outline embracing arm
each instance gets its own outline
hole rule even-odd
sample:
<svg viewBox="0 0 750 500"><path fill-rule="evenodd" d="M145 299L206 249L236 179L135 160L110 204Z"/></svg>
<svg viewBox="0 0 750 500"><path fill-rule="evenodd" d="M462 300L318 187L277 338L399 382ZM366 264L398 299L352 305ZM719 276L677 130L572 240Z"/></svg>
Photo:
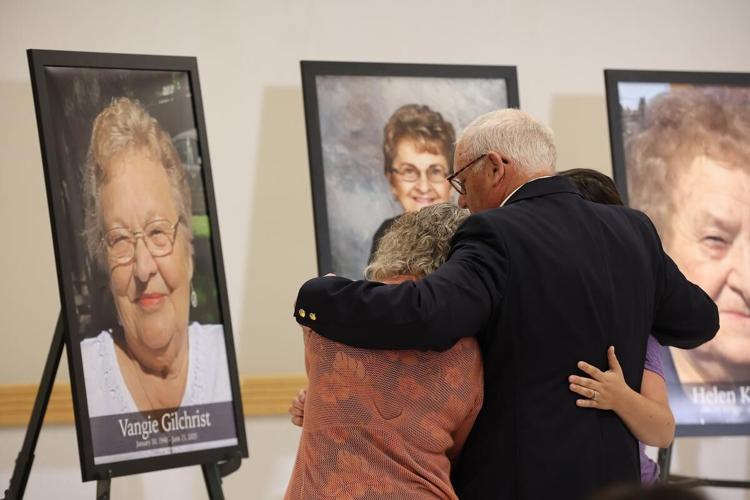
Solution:
<svg viewBox="0 0 750 500"><path fill-rule="evenodd" d="M315 329L320 335L339 342L360 348L443 350L450 348L461 337L476 335L488 321L502 296L508 264L505 246L491 223L481 214L470 217L458 230L453 240L451 254L447 262L432 274L421 280L394 285L332 277L316 278L305 283L299 291L294 314L298 322Z"/></svg>
<svg viewBox="0 0 750 500"><path fill-rule="evenodd" d="M614 411L638 440L647 445L665 448L673 441L675 430L675 422L669 405L665 380L659 375L649 370L644 370L640 394L628 386L624 379L620 365L615 355L614 347L608 349L609 371L603 372L586 362L579 362L578 367L592 378L588 378L573 375L569 378L571 390L587 398L577 400L577 406Z"/></svg>
<svg viewBox="0 0 750 500"><path fill-rule="evenodd" d="M663 346L673 346L685 349L694 348L712 339L719 328L719 316L716 304L701 288L687 280L674 262L663 250L655 228L649 219L643 214L651 229L652 235L656 240L658 251L661 255L657 300L652 329L652 334Z"/></svg>
<svg viewBox="0 0 750 500"><path fill-rule="evenodd" d="M667 448L674 438L675 432L675 420L670 408L668 400L666 383L663 377L649 370L644 370L643 375L640 394L633 390L632 404L629 408L625 402L614 411L620 416L637 439L647 445L663 448Z"/></svg>

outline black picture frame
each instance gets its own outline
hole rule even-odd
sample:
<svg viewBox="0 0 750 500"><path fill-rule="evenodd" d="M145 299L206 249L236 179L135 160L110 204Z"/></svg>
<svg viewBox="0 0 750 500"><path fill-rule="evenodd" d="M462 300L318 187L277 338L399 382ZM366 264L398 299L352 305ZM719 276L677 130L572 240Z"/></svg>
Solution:
<svg viewBox="0 0 750 500"><path fill-rule="evenodd" d="M318 270L321 275L330 272L352 278L361 278L361 270L364 266L347 266L357 268L360 272L342 270L343 265L334 258L332 250L333 245L330 218L331 213L326 194L326 171L324 157L324 144L321 131L321 103L318 91L317 82L320 77L365 77L390 79L403 77L407 78L456 79L462 81L487 79L502 81L505 88L504 107L519 108L519 100L516 66L451 65L437 64L415 64L372 62L307 61L301 61L301 67L310 175L312 191ZM472 118L502 106L496 106L480 110ZM463 123L456 127L456 132L469 123ZM444 114L446 110L441 108L436 110Z"/></svg>
<svg viewBox="0 0 750 500"><path fill-rule="evenodd" d="M235 458L238 454L247 458L248 453L240 389L223 261L211 167L198 71L197 60L192 57L59 51L30 49L27 52L36 113L52 232L65 341L70 371L74 411L82 479L88 481L192 465L214 463ZM199 151L200 175L199 180L202 184L208 230L206 238L212 261L208 274L215 280L215 301L217 310L209 314L218 314L223 332L232 402L227 418L233 419L236 441L234 445L98 464L94 464L94 453L81 354L81 305L74 302L76 296L72 276L77 264L75 253L76 245L80 245L81 237L72 229L63 192L73 188L64 184L59 146L54 122L55 98L48 73L51 68L90 69L105 72L111 70L139 72L167 72L184 74L189 84L186 96L190 100L196 135L192 140L196 142Z"/></svg>
<svg viewBox="0 0 750 500"><path fill-rule="evenodd" d="M700 72L614 69L604 70L612 164L614 179L624 203L630 204L626 143L627 127L623 125L626 119L621 99L632 99L634 96L625 96L621 91L621 84L638 84L658 86L698 86L744 87L750 89L750 73ZM701 413L710 405L700 404L695 396L691 397L688 393L702 389L735 392L739 395L741 390L750 391L750 382L688 384L684 384L679 381L669 349L664 347L662 354L669 396L676 422L676 436L721 436L750 435L750 404L745 404L746 408L742 410L747 416L741 421L720 421L722 417L716 417ZM644 113L647 106L647 98L641 97L637 113ZM705 415L703 423L697 422L696 415ZM649 90L653 95L658 95L658 88Z"/></svg>

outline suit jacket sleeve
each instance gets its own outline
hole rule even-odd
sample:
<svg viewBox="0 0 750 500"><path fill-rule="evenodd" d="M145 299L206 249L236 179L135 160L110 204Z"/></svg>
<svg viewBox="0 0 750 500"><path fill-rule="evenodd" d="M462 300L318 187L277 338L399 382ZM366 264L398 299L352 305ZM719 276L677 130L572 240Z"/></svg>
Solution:
<svg viewBox="0 0 750 500"><path fill-rule="evenodd" d="M716 304L701 288L687 280L674 262L663 250L655 228L644 214L658 244L658 250L660 254L660 279L657 285L657 300L652 335L663 345L687 349L694 348L712 339L719 328L719 316Z"/></svg>
<svg viewBox="0 0 750 500"><path fill-rule="evenodd" d="M485 325L501 301L508 268L507 250L497 230L487 218L482 214L472 216L460 227L453 239L451 253L446 263L435 272L421 280L394 285L332 277L315 278L301 286L295 306L295 317L299 323L308 326L324 337L356 347L382 349L446 350L462 337L476 335Z"/></svg>

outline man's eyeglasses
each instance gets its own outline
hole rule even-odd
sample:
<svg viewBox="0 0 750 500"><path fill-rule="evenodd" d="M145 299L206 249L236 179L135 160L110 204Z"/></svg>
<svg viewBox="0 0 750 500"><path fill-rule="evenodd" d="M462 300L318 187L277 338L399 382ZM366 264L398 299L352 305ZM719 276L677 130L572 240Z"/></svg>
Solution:
<svg viewBox="0 0 750 500"><path fill-rule="evenodd" d="M458 178L457 176L466 171L474 165L479 164L480 160L486 157L490 153L484 153L468 163L467 165L451 174L447 178L451 185L459 194L464 195L466 194L466 190L465 181ZM501 157L502 163L506 164L510 163L506 159Z"/></svg>
<svg viewBox="0 0 750 500"><path fill-rule="evenodd" d="M465 166L462 169L458 170L449 176L447 178L451 185L459 194L464 195L466 194L466 190L465 183L463 180L456 178L459 174L467 170L472 166L479 163L488 153L485 153L471 161Z"/></svg>
<svg viewBox="0 0 750 500"><path fill-rule="evenodd" d="M414 166L410 165L405 165L401 169L391 168L390 172L398 175L405 181L410 182L414 182L418 181L422 174L420 170ZM445 182L447 175L446 169L440 165L431 165L426 170L426 174L427 180L431 183L437 184Z"/></svg>
<svg viewBox="0 0 750 500"><path fill-rule="evenodd" d="M182 220L182 216L174 223L164 219L156 219L149 222L144 226L142 231L132 231L123 227L112 228L104 233L103 240L107 249L108 258L116 264L129 264L134 258L137 239L142 238L148 250L153 257L161 257L172 253L178 226Z"/></svg>

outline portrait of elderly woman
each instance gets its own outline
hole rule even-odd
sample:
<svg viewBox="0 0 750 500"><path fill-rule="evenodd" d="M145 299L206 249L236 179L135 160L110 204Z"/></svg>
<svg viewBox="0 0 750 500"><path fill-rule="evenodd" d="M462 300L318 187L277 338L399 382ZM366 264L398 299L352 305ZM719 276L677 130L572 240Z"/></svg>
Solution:
<svg viewBox="0 0 750 500"><path fill-rule="evenodd" d="M117 324L80 343L89 417L158 410L232 400L222 325L208 325L190 321L190 308L196 305L196 296L192 286L194 271L191 196L184 168L169 136L141 105L127 98L116 98L94 120L84 174L85 238L91 256L106 274L117 315Z"/></svg>
<svg viewBox="0 0 750 500"><path fill-rule="evenodd" d="M68 358L82 476L84 481L224 460L247 452L235 354L216 214L211 169L196 58L30 50L29 55L45 173L62 310L57 334L63 337Z"/></svg>
<svg viewBox="0 0 750 500"><path fill-rule="evenodd" d="M384 173L394 198L398 201L404 212L412 212L433 204L452 201L451 187L447 179L453 168L453 151L455 140L455 132L451 123L446 121L440 113L425 105L409 104L400 107L393 113L384 127L383 140ZM374 234L370 255L371 261L379 240L398 216L387 218L380 226Z"/></svg>
<svg viewBox="0 0 750 500"><path fill-rule="evenodd" d="M456 132L480 114L499 108L519 106L515 68L498 66L433 65L302 61L302 73L319 271L357 279L371 260L378 241L397 217L436 203L457 201L445 177L451 173Z"/></svg>
<svg viewBox="0 0 750 500"><path fill-rule="evenodd" d="M625 111L625 138L624 147L629 198L631 206L645 211L651 218L660 233L666 250L686 276L705 290L719 306L721 328L713 340L694 350L671 349L671 361L666 363L667 375L677 384L723 384L750 385L750 88L700 85L673 85L647 100L641 99L637 108ZM750 409L723 414L717 420L750 420ZM706 404L705 391L692 389L687 393L693 404ZM680 407L675 411L680 421ZM711 420L710 416L705 415L700 419Z"/></svg>

